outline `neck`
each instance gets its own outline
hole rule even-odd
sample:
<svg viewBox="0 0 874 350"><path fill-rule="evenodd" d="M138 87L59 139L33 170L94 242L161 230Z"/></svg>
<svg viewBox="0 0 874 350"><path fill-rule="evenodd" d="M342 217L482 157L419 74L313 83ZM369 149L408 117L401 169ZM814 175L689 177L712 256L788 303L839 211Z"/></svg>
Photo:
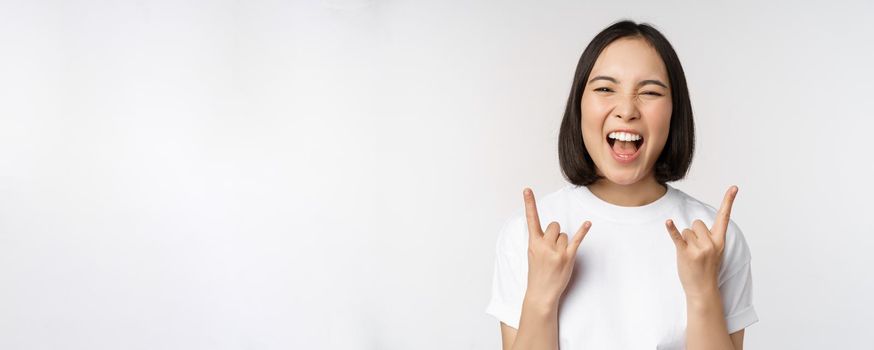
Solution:
<svg viewBox="0 0 874 350"><path fill-rule="evenodd" d="M607 202L615 205L632 207L637 206L642 206L653 202L662 197L667 192L667 187L657 182L651 172L650 175L640 181L627 185L617 184L605 178L600 179L594 183L587 186L594 195Z"/></svg>

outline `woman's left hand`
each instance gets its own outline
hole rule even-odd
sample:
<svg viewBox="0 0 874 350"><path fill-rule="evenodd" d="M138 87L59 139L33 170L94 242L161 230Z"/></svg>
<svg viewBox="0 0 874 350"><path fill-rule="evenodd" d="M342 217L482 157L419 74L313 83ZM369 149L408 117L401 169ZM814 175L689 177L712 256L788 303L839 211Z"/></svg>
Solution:
<svg viewBox="0 0 874 350"><path fill-rule="evenodd" d="M731 186L726 193L723 201L714 221L713 227L709 229L701 220L695 220L692 224L692 228L686 228L680 233L671 219L667 220L665 224L668 232L673 240L677 250L678 273L687 298L707 297L718 291L718 275L724 250L726 233L730 219L731 208L738 190L737 186Z"/></svg>

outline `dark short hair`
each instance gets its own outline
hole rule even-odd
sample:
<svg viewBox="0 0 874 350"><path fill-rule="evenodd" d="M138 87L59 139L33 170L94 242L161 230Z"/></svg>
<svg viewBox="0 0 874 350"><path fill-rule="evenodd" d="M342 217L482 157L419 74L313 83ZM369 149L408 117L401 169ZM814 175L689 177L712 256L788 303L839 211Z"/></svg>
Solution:
<svg viewBox="0 0 874 350"><path fill-rule="evenodd" d="M617 39L628 37L638 37L644 39L653 46L666 66L672 98L672 112L669 132L665 146L654 165L654 177L660 184L681 179L688 173L694 151L694 126L692 109L683 69L675 51L666 38L656 29L645 23L638 24L629 20L622 20L611 25L596 35L585 49L580 58L577 67L558 136L559 159L562 172L567 180L578 186L586 186L600 179L592 159L585 147L581 130L581 101L588 77L596 60L604 48Z"/></svg>

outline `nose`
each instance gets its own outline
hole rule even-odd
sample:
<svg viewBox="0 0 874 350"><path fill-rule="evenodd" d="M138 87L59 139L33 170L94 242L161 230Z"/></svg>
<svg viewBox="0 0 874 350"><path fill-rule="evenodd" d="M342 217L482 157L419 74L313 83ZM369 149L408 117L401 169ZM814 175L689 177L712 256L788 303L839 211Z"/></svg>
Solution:
<svg viewBox="0 0 874 350"><path fill-rule="evenodd" d="M623 119L626 121L631 121L640 118L640 114L636 104L636 95L630 94L619 98L615 107L613 111L613 115L618 118Z"/></svg>

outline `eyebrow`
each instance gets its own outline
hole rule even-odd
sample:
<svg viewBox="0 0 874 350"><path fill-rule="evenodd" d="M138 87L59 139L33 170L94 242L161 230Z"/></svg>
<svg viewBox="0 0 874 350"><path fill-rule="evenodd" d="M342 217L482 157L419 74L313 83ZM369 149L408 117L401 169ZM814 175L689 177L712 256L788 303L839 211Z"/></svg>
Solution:
<svg viewBox="0 0 874 350"><path fill-rule="evenodd" d="M664 83L659 80L650 79L641 81L636 85L643 86L649 84L653 84L658 85L664 88L669 88ZM612 77L606 76L597 76L593 78L588 82L590 83L597 80L605 80L610 81L619 85L619 81Z"/></svg>

